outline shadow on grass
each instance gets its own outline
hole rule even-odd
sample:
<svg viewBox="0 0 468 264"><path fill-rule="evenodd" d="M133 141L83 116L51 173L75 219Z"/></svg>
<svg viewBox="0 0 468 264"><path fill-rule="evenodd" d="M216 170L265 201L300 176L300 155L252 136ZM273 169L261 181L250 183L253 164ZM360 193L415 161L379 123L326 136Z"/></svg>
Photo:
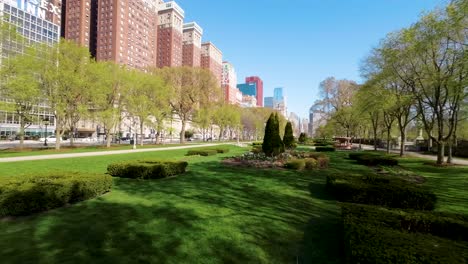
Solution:
<svg viewBox="0 0 468 264"><path fill-rule="evenodd" d="M115 178L113 191L102 197L35 216L0 222L1 237L0 242L0 258L7 263L55 263L59 262L76 263L295 263L339 263L339 209L335 201L330 200L324 191L324 176L290 171L260 170L223 166L217 161L190 163L188 172L184 175L168 179L144 181Z"/></svg>

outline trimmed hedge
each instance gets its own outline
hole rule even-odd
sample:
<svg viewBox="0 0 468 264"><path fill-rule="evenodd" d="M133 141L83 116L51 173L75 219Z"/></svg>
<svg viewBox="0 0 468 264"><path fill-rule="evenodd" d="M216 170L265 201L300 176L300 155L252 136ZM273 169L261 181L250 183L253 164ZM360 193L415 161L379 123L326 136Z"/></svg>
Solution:
<svg viewBox="0 0 468 264"><path fill-rule="evenodd" d="M189 156L197 155L204 156L210 156L218 154L218 151L213 149L202 149L198 150L189 150L186 155Z"/></svg>
<svg viewBox="0 0 468 264"><path fill-rule="evenodd" d="M7 216L16 216L27 215L60 207L69 203L73 203L93 198L109 191L112 186L112 179L109 175L91 174L85 174L66 172L59 172L48 175L43 175L19 177L3 177L0 181L0 217Z"/></svg>
<svg viewBox="0 0 468 264"><path fill-rule="evenodd" d="M379 205L396 208L408 208L422 210L433 210L435 206L436 200L435 194L426 188L408 182L398 178L393 178L381 176L371 175L363 177L338 175L328 175L326 183L327 188L331 191L339 201L357 203Z"/></svg>
<svg viewBox="0 0 468 264"><path fill-rule="evenodd" d="M388 166L394 166L398 165L398 160L395 158L391 156L386 155L382 155L377 153L362 152L360 153L351 153L349 154L349 158L357 161L358 164L370 166L375 166L379 165Z"/></svg>
<svg viewBox="0 0 468 264"><path fill-rule="evenodd" d="M136 160L138 161L127 162L115 163L108 165L107 170L109 174L115 177L138 179L158 179L172 176L185 173L188 163L184 161L170 161L148 160Z"/></svg>
<svg viewBox="0 0 468 264"><path fill-rule="evenodd" d="M366 223L381 227L387 227L411 233L424 233L442 237L454 240L463 240L468 242L468 216L466 215L427 211L405 210L394 210L377 206L345 203L342 206L342 213L343 217L348 218L352 217L357 219L362 223Z"/></svg>
<svg viewBox="0 0 468 264"><path fill-rule="evenodd" d="M252 146L262 146L263 142L252 142Z"/></svg>
<svg viewBox="0 0 468 264"><path fill-rule="evenodd" d="M335 148L332 146L319 146L315 148L315 151L320 152L331 152L335 151Z"/></svg>
<svg viewBox="0 0 468 264"><path fill-rule="evenodd" d="M310 170L317 169L319 166L318 161L316 159L312 158L309 158L305 159L305 168L306 170Z"/></svg>
<svg viewBox="0 0 468 264"><path fill-rule="evenodd" d="M405 212L370 206L346 204L342 208L344 239L344 246L347 263L465 263L468 258L468 242L460 240L456 241L431 235L435 232L452 239L455 232L466 232L466 223L461 220L465 216L445 216L441 213L409 211ZM417 224L408 230L407 221ZM436 229L430 229L426 227L433 227Z"/></svg>
<svg viewBox="0 0 468 264"><path fill-rule="evenodd" d="M228 148L216 148L211 150L216 150L217 153L227 153L231 150Z"/></svg>
<svg viewBox="0 0 468 264"><path fill-rule="evenodd" d="M293 159L293 160L286 162L284 166L285 168L297 170L303 170L305 168L306 162L304 159Z"/></svg>
<svg viewBox="0 0 468 264"><path fill-rule="evenodd" d="M346 259L346 263L374 264L403 263L425 263L429 264L436 263L465 263L468 258L468 243L460 241L454 241L434 236L428 234L412 233L412 234L388 228L384 228L362 223L358 219L354 220L344 220L344 246Z"/></svg>

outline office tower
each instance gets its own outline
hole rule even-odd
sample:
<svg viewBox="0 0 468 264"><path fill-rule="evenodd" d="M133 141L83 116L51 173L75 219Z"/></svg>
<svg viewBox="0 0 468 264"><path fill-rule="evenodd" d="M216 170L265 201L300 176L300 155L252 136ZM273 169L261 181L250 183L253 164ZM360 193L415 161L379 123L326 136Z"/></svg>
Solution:
<svg viewBox="0 0 468 264"><path fill-rule="evenodd" d="M196 67L201 67L201 42L203 31L201 27L195 22L191 22L183 25L183 46L182 53L183 51L182 64L183 66Z"/></svg>
<svg viewBox="0 0 468 264"><path fill-rule="evenodd" d="M257 106L262 107L263 105L263 82L261 78L257 76L250 76L252 77L247 77L245 80L246 83L249 84L255 83L256 87L256 94L255 94L257 101Z"/></svg>
<svg viewBox="0 0 468 264"><path fill-rule="evenodd" d="M242 102L242 94L236 86L237 82L237 74L232 64L226 61L222 63L222 79L221 86L223 90L225 97L225 101L232 104L241 104Z"/></svg>
<svg viewBox="0 0 468 264"><path fill-rule="evenodd" d="M210 70L212 73L217 79L220 86L221 86L222 74L223 67L222 64L222 53L213 43L209 42L205 43L202 43L201 58L201 67Z"/></svg>
<svg viewBox="0 0 468 264"><path fill-rule="evenodd" d="M265 108L269 108L273 109L273 105L274 105L273 101L273 97L265 97L264 100L264 106Z"/></svg>
<svg viewBox="0 0 468 264"><path fill-rule="evenodd" d="M157 67L173 67L182 66L183 28L184 11L176 2L173 1L159 4L158 13L157 40Z"/></svg>

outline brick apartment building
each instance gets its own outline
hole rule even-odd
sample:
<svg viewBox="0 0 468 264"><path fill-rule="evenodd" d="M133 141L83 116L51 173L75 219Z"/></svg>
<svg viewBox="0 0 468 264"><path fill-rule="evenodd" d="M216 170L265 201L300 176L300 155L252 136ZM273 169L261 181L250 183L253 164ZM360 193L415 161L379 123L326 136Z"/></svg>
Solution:
<svg viewBox="0 0 468 264"><path fill-rule="evenodd" d="M201 27L195 22L191 22L183 25L183 54L182 65L184 66L197 67L201 67L201 43L203 31Z"/></svg>
<svg viewBox="0 0 468 264"><path fill-rule="evenodd" d="M157 34L157 67L175 67L182 66L182 52L183 30L184 10L176 3L174 1L159 4Z"/></svg>
<svg viewBox="0 0 468 264"><path fill-rule="evenodd" d="M201 56L201 67L210 70L213 74L218 80L219 85L221 86L222 78L222 53L214 44L210 42L205 42L207 43L202 43Z"/></svg>

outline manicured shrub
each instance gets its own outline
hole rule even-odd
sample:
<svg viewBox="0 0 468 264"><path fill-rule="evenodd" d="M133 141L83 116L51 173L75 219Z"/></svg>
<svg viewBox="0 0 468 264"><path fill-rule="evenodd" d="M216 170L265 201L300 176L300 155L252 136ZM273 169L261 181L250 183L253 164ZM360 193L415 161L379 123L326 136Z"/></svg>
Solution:
<svg viewBox="0 0 468 264"><path fill-rule="evenodd" d="M189 156L197 155L204 156L210 156L215 155L219 152L217 150L211 149L197 149L199 150L193 149L195 150L189 150L186 155Z"/></svg>
<svg viewBox="0 0 468 264"><path fill-rule="evenodd" d="M463 240L468 242L468 216L465 215L440 212L409 210L395 210L387 208L369 205L344 203L342 205L342 214L344 218L354 218L364 224L371 224L380 227L386 227L412 233L425 233L454 240Z"/></svg>
<svg viewBox="0 0 468 264"><path fill-rule="evenodd" d="M109 191L112 186L112 177L107 175L93 174L85 174L64 172L40 175L19 177L4 177L0 181L0 217L7 216L12 216L27 215L60 207L66 204L86 200L100 195Z"/></svg>
<svg viewBox="0 0 468 264"><path fill-rule="evenodd" d="M460 241L454 241L427 234L415 233L408 233L388 228L384 228L362 223L358 220L344 220L344 246L346 263L373 263L377 264L384 263L466 263L468 248L468 243Z"/></svg>
<svg viewBox="0 0 468 264"><path fill-rule="evenodd" d="M139 160L135 161L110 164L107 169L109 175L116 177L126 178L141 179L156 179L168 177L180 174L185 173L188 163L184 161L169 161L147 160Z"/></svg>
<svg viewBox="0 0 468 264"><path fill-rule="evenodd" d="M251 152L257 154L261 153L263 152L261 146L254 146L253 148L252 146Z"/></svg>
<svg viewBox="0 0 468 264"><path fill-rule="evenodd" d="M395 158L391 156L383 154L370 152L358 152L354 153L349 153L349 158L353 160L356 160L358 164L370 166L375 166L379 165L388 166L394 166L398 165L398 160Z"/></svg>
<svg viewBox="0 0 468 264"><path fill-rule="evenodd" d="M319 165L317 160L313 158L308 158L306 159L305 160L305 169L310 170L316 169L319 168Z"/></svg>
<svg viewBox="0 0 468 264"><path fill-rule="evenodd" d="M332 146L319 146L314 149L318 152L331 152L335 151L335 148Z"/></svg>
<svg viewBox="0 0 468 264"><path fill-rule="evenodd" d="M213 148L215 149L211 149L209 150L214 150L218 153L227 153L231 150L228 148Z"/></svg>
<svg viewBox="0 0 468 264"><path fill-rule="evenodd" d="M293 159L293 160L286 162L284 166L285 166L285 168L297 170L303 170L305 167L305 160L303 159Z"/></svg>
<svg viewBox="0 0 468 264"><path fill-rule="evenodd" d="M293 135L292 124L290 121L288 121L285 127L285 132L283 138L283 142L286 149L293 149L297 147L295 143L295 140Z"/></svg>
<svg viewBox="0 0 468 264"><path fill-rule="evenodd" d="M261 142L253 142L252 145L252 146L256 147L254 146L262 146L263 143Z"/></svg>
<svg viewBox="0 0 468 264"><path fill-rule="evenodd" d="M346 202L381 205L396 208L409 208L421 210L433 210L435 206L436 200L435 194L426 188L408 182L397 178L392 178L372 175L364 177L336 175L327 175L327 187L336 197L339 201Z"/></svg>
<svg viewBox="0 0 468 264"><path fill-rule="evenodd" d="M329 157L325 156L320 156L316 158L318 163L318 167L322 169L324 169L328 168L330 160Z"/></svg>
<svg viewBox="0 0 468 264"><path fill-rule="evenodd" d="M266 125L265 129L265 133L263 142L262 147L263 152L268 156L276 156L284 152L285 148L282 140L279 133L279 119L277 113L272 113L269 118Z"/></svg>
<svg viewBox="0 0 468 264"><path fill-rule="evenodd" d="M299 143L303 144L306 143L307 139L307 135L303 132L301 133L300 134L298 139Z"/></svg>

